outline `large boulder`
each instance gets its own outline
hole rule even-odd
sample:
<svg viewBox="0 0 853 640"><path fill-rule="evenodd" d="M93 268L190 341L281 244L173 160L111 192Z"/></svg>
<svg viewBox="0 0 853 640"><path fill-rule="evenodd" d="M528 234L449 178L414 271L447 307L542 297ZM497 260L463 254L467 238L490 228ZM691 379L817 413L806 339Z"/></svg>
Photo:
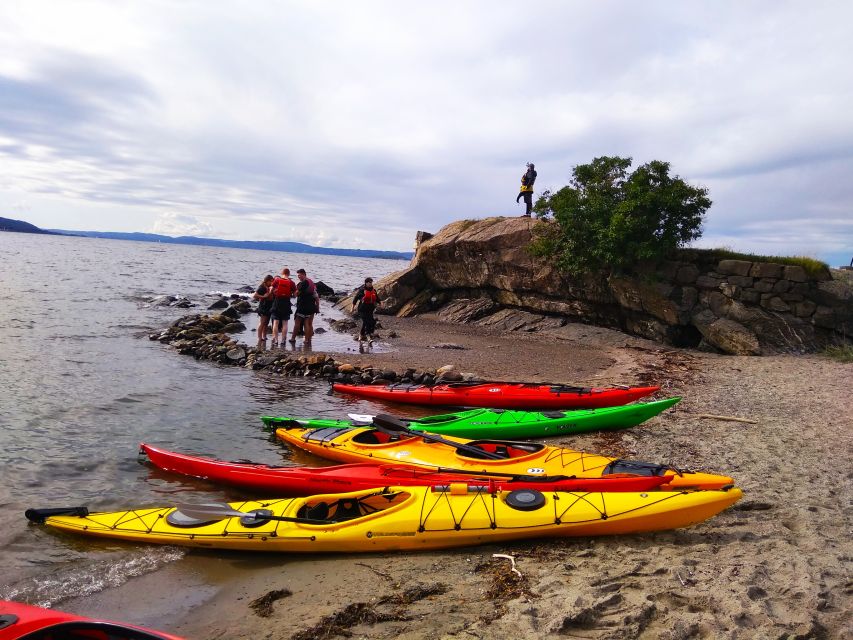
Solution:
<svg viewBox="0 0 853 640"><path fill-rule="evenodd" d="M377 282L375 287L382 300L382 304L378 312L392 315L397 314L404 305L417 295L426 287L428 282L422 269L417 266L412 266L404 270L393 273ZM352 296L339 303L344 307L351 304Z"/></svg>
<svg viewBox="0 0 853 640"><path fill-rule="evenodd" d="M734 355L759 355L761 351L757 336L751 331L739 323L727 318L717 318L710 310L705 310L694 316L694 324L699 330L707 343L726 353Z"/></svg>

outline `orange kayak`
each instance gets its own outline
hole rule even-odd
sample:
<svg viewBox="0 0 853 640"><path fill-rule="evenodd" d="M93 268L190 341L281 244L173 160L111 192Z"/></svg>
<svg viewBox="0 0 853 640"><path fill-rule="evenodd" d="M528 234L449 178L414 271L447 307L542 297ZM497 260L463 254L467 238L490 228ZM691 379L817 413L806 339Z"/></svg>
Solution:
<svg viewBox="0 0 853 640"><path fill-rule="evenodd" d="M327 459L345 462L371 462L375 464L399 464L434 469L452 469L473 474L482 473L533 476L565 476L583 478L598 478L616 475L629 476L653 476L676 475L668 486L674 489L698 488L705 489L719 489L733 484L733 478L725 476L681 470L666 465L618 459L580 451L534 443L493 440L470 440L447 436L440 436L444 443L428 439L439 437L432 434L419 435L393 434L373 427L310 429L295 426L277 429L276 436L287 444Z"/></svg>

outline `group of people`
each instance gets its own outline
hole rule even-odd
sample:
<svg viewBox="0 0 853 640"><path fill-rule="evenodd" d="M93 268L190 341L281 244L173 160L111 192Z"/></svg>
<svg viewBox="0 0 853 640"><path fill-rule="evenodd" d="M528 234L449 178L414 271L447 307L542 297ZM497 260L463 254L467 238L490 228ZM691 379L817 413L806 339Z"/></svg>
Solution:
<svg viewBox="0 0 853 640"><path fill-rule="evenodd" d="M304 336L305 342L309 344L314 334L313 323L314 316L319 310L319 296L316 286L304 269L297 269L297 283L292 280L289 268L283 268L279 276L267 275L252 296L258 301L259 326L258 324L258 342L266 342L271 320L272 346L278 346L279 342L283 344L287 338L288 326L291 316L293 316L293 324L290 343L295 343L297 336ZM295 310L293 303L295 298Z"/></svg>
<svg viewBox="0 0 853 640"><path fill-rule="evenodd" d="M297 282L292 281L290 269L285 267L278 276L266 275L252 297L258 301L257 312L259 316L257 335L259 344L265 344L271 327L273 348L287 341L289 320L293 316L293 326L289 342L294 345L298 336L304 336L305 345L310 345L314 332L314 315L319 312L320 300L316 285L307 275L305 269L297 269ZM373 286L373 279L368 277L357 291L352 304L352 311L358 314L362 321L358 338L360 342L372 343L376 324L374 313L381 303L379 296Z"/></svg>

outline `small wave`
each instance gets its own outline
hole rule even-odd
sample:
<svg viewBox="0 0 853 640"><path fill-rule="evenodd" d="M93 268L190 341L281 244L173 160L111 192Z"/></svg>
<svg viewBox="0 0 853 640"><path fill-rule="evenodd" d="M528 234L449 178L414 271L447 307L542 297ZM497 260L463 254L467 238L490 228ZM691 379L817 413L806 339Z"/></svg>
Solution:
<svg viewBox="0 0 853 640"><path fill-rule="evenodd" d="M53 571L49 576L38 576L26 579L0 591L0 599L21 601L48 608L73 597L92 595L108 588L115 588L134 578L156 571L167 564L180 559L185 555L185 550L173 547L145 548L118 560L113 559L96 561L90 561L83 565L79 563Z"/></svg>

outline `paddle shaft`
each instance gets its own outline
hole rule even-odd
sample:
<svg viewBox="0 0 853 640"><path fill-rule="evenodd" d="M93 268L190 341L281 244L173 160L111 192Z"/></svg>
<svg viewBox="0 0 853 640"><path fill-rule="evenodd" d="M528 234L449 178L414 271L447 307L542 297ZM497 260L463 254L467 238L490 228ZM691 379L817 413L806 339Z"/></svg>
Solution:
<svg viewBox="0 0 853 640"><path fill-rule="evenodd" d="M251 517L259 519L266 519L278 521L303 523L308 524L334 524L336 521L305 518L268 515L249 512L243 512L233 509L226 505L221 506L213 505L177 505L176 510L191 518L205 519L206 518L217 518L222 519L236 517L240 518L245 517Z"/></svg>
<svg viewBox="0 0 853 640"><path fill-rule="evenodd" d="M374 417L373 426L381 431L394 434L399 433L403 433L440 443L453 447L460 451L464 451L475 455L475 457L486 458L496 460L502 460L507 459L502 455L484 450L478 447L473 446L448 440L439 435L428 432L414 431L410 429L400 420L392 416L380 414Z"/></svg>

